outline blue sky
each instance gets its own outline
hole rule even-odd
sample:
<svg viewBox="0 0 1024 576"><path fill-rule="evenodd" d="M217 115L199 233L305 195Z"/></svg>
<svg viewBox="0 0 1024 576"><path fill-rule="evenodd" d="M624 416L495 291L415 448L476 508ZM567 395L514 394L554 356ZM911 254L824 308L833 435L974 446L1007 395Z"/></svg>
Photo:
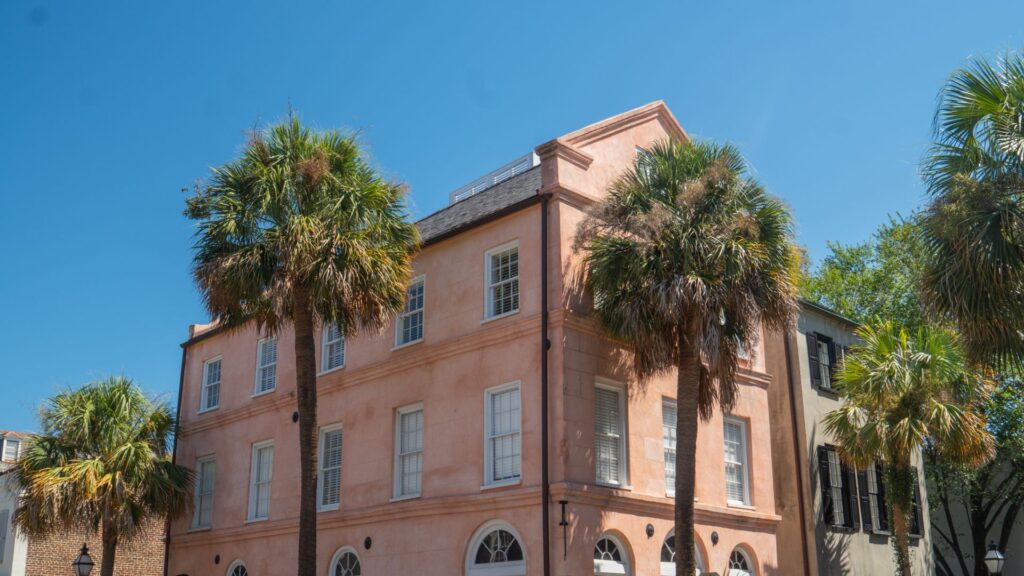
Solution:
<svg viewBox="0 0 1024 576"><path fill-rule="evenodd" d="M281 118L291 104L309 125L358 129L382 171L410 184L414 215L421 216L446 204L448 191L560 134L653 100L664 99L691 135L730 141L740 147L765 185L790 204L799 223L799 240L819 259L830 241L861 241L891 213L911 211L923 198L917 167L928 140L936 93L947 75L971 56L991 56L1024 46L1024 3L950 2L513 2L196 2L53 2L6 0L0 4L0 241L6 248L0 283L4 330L0 330L0 429L35 429L35 409L48 394L107 375L124 373L173 401L187 325L206 319L189 274L192 226L182 217L183 189L237 153L248 128Z"/></svg>

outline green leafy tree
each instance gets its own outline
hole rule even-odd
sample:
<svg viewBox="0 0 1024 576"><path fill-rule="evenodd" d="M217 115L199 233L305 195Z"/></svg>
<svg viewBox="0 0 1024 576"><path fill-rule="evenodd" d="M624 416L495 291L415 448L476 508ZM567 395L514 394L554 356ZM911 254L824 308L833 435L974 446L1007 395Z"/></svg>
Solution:
<svg viewBox="0 0 1024 576"><path fill-rule="evenodd" d="M675 369L677 376L677 445L675 501L676 574L690 576L695 570L693 523L697 422L710 418L717 404L727 411L733 407L738 392L734 379L738 351L754 346L760 327L785 330L792 325L796 309L797 252L792 242L792 222L788 210L747 175L745 164L736 148L714 144L667 141L658 143L637 157L636 163L612 185L606 198L598 204L579 229L576 245L583 255L583 279L593 296L595 317L602 327L631 351L636 378L640 381Z"/></svg>
<svg viewBox="0 0 1024 576"><path fill-rule="evenodd" d="M408 218L403 187L384 180L372 169L355 138L335 131L314 132L304 127L295 117L253 135L239 159L214 170L211 181L189 198L185 215L199 222L193 272L209 312L222 324L233 328L253 321L258 328L275 334L287 322L295 329L296 400L299 417L300 504L298 546L298 576L316 575L316 496L317 412L315 333L318 325L335 325L341 334L350 337L362 329L379 330L403 309L412 258L418 244L418 232Z"/></svg>
<svg viewBox="0 0 1024 576"><path fill-rule="evenodd" d="M913 337L889 320L875 326L867 325L857 331L862 344L855 345L846 357L838 375L838 386L843 398L843 406L827 414L823 420L824 430L838 442L841 457L859 469L877 463L882 464L886 482L893 544L898 576L910 576L909 535L915 479L912 455L926 447L943 461L968 466L980 466L990 459L994 444L979 406L988 396L988 382L969 368L956 337L947 331L919 328Z"/></svg>
<svg viewBox="0 0 1024 576"><path fill-rule="evenodd" d="M1024 57L1011 54L995 64L980 59L953 73L941 93L935 123L935 141L924 163L924 174L932 200L927 209L923 230L929 254L921 287L927 303L958 326L970 356L980 361L1021 366L1024 355L1024 260Z"/></svg>
<svg viewBox="0 0 1024 576"><path fill-rule="evenodd" d="M87 385L77 390L62 393L49 400L41 412L42 434L30 437L21 458L10 472L22 493L14 517L15 524L30 537L43 537L76 529L99 531L102 541L101 576L113 576L117 546L130 543L151 522L185 513L190 504L191 470L171 463L169 452L175 425L174 413L167 405L147 397L129 378L115 377Z"/></svg>

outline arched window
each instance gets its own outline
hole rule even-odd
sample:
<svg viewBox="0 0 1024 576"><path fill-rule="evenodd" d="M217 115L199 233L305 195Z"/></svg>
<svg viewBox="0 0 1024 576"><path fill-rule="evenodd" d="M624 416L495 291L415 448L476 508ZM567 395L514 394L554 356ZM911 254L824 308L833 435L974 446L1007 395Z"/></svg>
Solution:
<svg viewBox="0 0 1024 576"><path fill-rule="evenodd" d="M331 571L329 576L361 576L361 569L359 559L355 551L350 548L343 548L336 553L331 565Z"/></svg>
<svg viewBox="0 0 1024 576"><path fill-rule="evenodd" d="M729 561L727 576L753 576L752 564L746 552L739 548L735 548L731 554Z"/></svg>
<svg viewBox="0 0 1024 576"><path fill-rule="evenodd" d="M248 576L247 570L243 562L239 560L235 560L229 567L227 572L227 576Z"/></svg>
<svg viewBox="0 0 1024 576"><path fill-rule="evenodd" d="M613 536L609 535L605 535L600 538L596 544L594 550L594 574L599 576L620 575L629 575L629 567L628 556L625 548L619 540Z"/></svg>
<svg viewBox="0 0 1024 576"><path fill-rule="evenodd" d="M676 550L674 533L670 533L663 542L661 550L660 571L661 576L675 576L675 566ZM695 545L696 572L698 576L705 571L705 566L700 547L699 545Z"/></svg>
<svg viewBox="0 0 1024 576"><path fill-rule="evenodd" d="M467 559L467 576L526 576L526 566L525 555L520 538L511 526L501 522L491 522L483 526L472 540Z"/></svg>

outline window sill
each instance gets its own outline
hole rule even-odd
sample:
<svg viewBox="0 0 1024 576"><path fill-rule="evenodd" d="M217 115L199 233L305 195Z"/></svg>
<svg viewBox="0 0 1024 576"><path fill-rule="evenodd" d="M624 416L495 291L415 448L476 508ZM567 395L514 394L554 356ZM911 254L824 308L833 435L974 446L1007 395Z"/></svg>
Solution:
<svg viewBox="0 0 1024 576"><path fill-rule="evenodd" d="M522 481L521 477L517 478L494 482L482 485L480 488L482 491L485 490L495 489L513 486L521 485Z"/></svg>
<svg viewBox="0 0 1024 576"><path fill-rule="evenodd" d="M751 511L755 511L756 507L753 506L744 502L734 501L727 501L727 507L730 508L746 510Z"/></svg>
<svg viewBox="0 0 1024 576"><path fill-rule="evenodd" d="M421 338L402 344L398 344L391 348L392 352L400 350L417 344L421 343L425 340L421 337Z"/></svg>
<svg viewBox="0 0 1024 576"><path fill-rule="evenodd" d="M245 524L252 524L256 523L265 522L269 520L269 515L268 517L258 518L250 518L245 521Z"/></svg>
<svg viewBox="0 0 1024 576"><path fill-rule="evenodd" d="M199 410L196 415L200 415L215 411L219 409L219 405Z"/></svg>
<svg viewBox="0 0 1024 576"><path fill-rule="evenodd" d="M519 313L519 309L518 309L498 315L489 317L482 320L481 325L505 318L515 315Z"/></svg>
<svg viewBox="0 0 1024 576"><path fill-rule="evenodd" d="M318 377L335 372L336 372L345 368L345 364L340 365L340 366L321 371L317 373L317 377Z"/></svg>
<svg viewBox="0 0 1024 576"><path fill-rule="evenodd" d="M255 398L267 395L272 393L276 391L276 385L275 388L270 389L265 391L257 392L252 395L251 398Z"/></svg>
<svg viewBox="0 0 1024 576"><path fill-rule="evenodd" d="M421 494L411 494L409 495L405 495L392 497L389 501L389 503L395 503L410 500L421 498Z"/></svg>
<svg viewBox="0 0 1024 576"><path fill-rule="evenodd" d="M186 532L187 534L207 532L211 530L213 526L203 526L199 527L193 527L189 528Z"/></svg>
<svg viewBox="0 0 1024 576"><path fill-rule="evenodd" d="M340 509L340 505L332 505L330 506L318 507L317 510L318 513L336 511Z"/></svg>
<svg viewBox="0 0 1024 576"><path fill-rule="evenodd" d="M629 484L616 484L599 481L595 481L595 485L608 488L628 491L632 491L633 487Z"/></svg>

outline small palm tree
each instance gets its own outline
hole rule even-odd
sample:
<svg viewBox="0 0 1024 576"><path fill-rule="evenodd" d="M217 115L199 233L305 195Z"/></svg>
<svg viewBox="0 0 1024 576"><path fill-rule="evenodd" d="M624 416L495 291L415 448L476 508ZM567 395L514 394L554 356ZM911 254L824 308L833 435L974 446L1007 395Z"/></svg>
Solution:
<svg viewBox="0 0 1024 576"><path fill-rule="evenodd" d="M924 174L932 199L924 221L924 236L930 253L921 285L926 301L938 312L956 322L968 353L977 360L1024 366L1024 298L1020 297L1024 289L1024 57L1012 54L994 65L981 59L954 73L942 91L935 122L935 141L924 164Z"/></svg>
<svg viewBox="0 0 1024 576"><path fill-rule="evenodd" d="M912 456L926 446L943 461L968 466L979 466L990 458L994 450L994 443L987 429L981 407L988 395L989 383L967 364L956 337L944 330L920 328L913 339L889 320L875 326L867 325L857 331L862 344L853 346L838 373L838 387L843 397L842 407L827 414L823 421L825 430L838 444L841 457L859 469L878 463L883 464L898 576L910 576L908 537L911 520L914 479Z"/></svg>
<svg viewBox="0 0 1024 576"><path fill-rule="evenodd" d="M18 527L31 537L40 537L75 529L100 530L102 542L101 576L113 576L117 546L130 543L150 522L185 512L190 504L192 471L171 462L169 450L175 427L174 413L166 404L150 399L128 378L114 377L60 394L49 400L41 413L43 433L29 439L21 458L11 472L16 484L22 491L14 519Z"/></svg>
<svg viewBox="0 0 1024 576"><path fill-rule="evenodd" d="M297 403L299 416L300 502L298 556L298 576L316 575L316 449L317 442L315 332L317 325L333 325L346 337L363 328L381 329L404 306L413 253L418 245L418 231L407 219L403 187L383 180L372 168L353 137L335 131L313 132L293 117L254 135L238 160L214 170L211 182L189 199L185 215L200 222L194 262L194 275L210 313L226 326L236 327L253 321L258 328L274 333L288 322L294 327Z"/></svg>
<svg viewBox="0 0 1024 576"><path fill-rule="evenodd" d="M583 252L583 278L594 297L594 312L600 326L631 350L635 375L640 381L675 369L677 376L677 436L675 534L677 548L677 575L692 576L695 570L693 523L697 421L710 418L717 404L728 412L738 395L734 377L739 351L752 349L761 327L783 329L791 326L796 310L797 253L792 243L792 221L787 209L747 175L744 162L735 148L707 143L664 141L639 154L634 165L611 186L607 198L597 205L579 230L576 245Z"/></svg>

